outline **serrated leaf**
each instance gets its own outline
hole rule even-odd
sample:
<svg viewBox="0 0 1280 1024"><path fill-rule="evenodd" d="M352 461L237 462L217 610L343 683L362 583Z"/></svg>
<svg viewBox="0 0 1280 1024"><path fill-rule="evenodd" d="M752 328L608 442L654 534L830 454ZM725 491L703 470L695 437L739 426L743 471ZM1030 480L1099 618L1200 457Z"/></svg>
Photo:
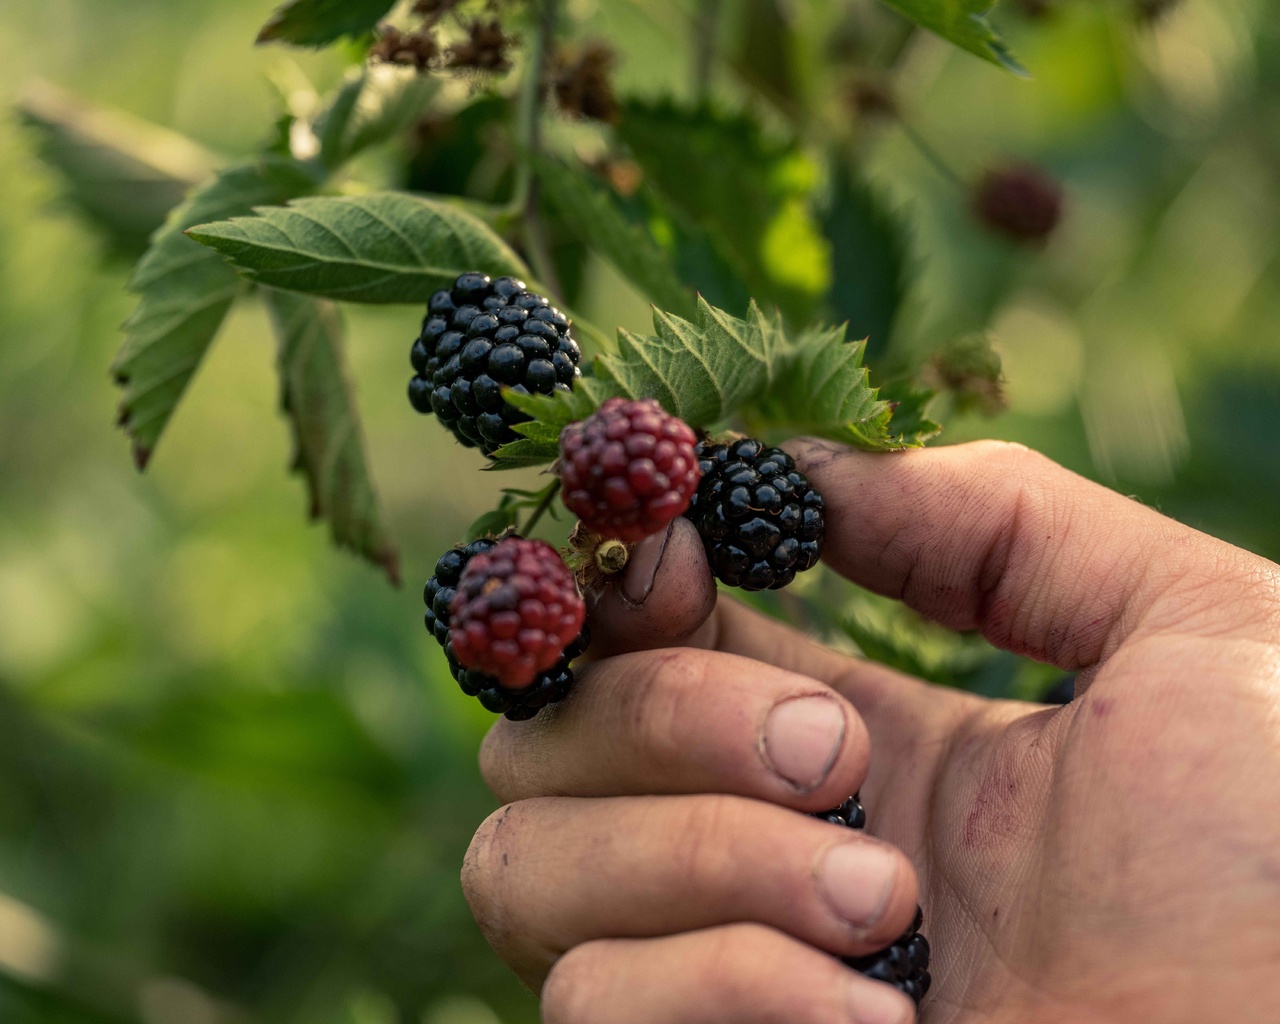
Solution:
<svg viewBox="0 0 1280 1024"><path fill-rule="evenodd" d="M326 45L344 36L359 36L370 32L394 5L395 0L291 0L278 9L257 36L257 43L280 42L301 46L317 47Z"/></svg>
<svg viewBox="0 0 1280 1024"><path fill-rule="evenodd" d="M137 307L125 324L126 338L111 370L124 391L120 406L120 422L133 439L136 462L143 468L175 408L240 289L240 280L217 255L189 240L183 233L188 226L211 218L232 216L266 203L281 203L316 186L311 174L291 159L265 157L226 169L194 192L170 214L134 271L129 288L141 296Z"/></svg>
<svg viewBox="0 0 1280 1024"><path fill-rule="evenodd" d="M490 469L496 470L520 468L553 462L559 455L559 436L564 427L570 423L587 417L609 398L624 395L623 391L613 382L592 377L584 377L578 381L572 392L555 392L551 395L523 394L504 389L505 401L531 417L530 421L514 425L513 430L522 435L520 439L499 447L492 455Z"/></svg>
<svg viewBox="0 0 1280 1024"><path fill-rule="evenodd" d="M695 427L710 426L761 394L770 384L775 352L782 338L777 324L766 319L753 302L745 320L737 319L699 298L694 322L655 309L654 314L655 335L643 337L619 329L618 353L601 356L596 363L597 374L610 380L632 398L649 397L657 399L665 409Z"/></svg>
<svg viewBox="0 0 1280 1024"><path fill-rule="evenodd" d="M987 17L998 0L881 0L886 4L911 20L965 50L1021 76L1026 76L1026 72L1006 47Z"/></svg>
<svg viewBox="0 0 1280 1024"><path fill-rule="evenodd" d="M864 656L912 676L942 685L961 686L998 657L998 652L978 635L956 633L923 618L900 603L860 590L843 608L839 621L840 628L857 646Z"/></svg>
<svg viewBox="0 0 1280 1024"><path fill-rule="evenodd" d="M334 544L353 551L383 568L394 585L399 583L397 555L384 527L380 506L369 471L362 428L345 355L344 333L337 308L330 302L264 288L262 296L277 338L282 407L290 422L295 443L295 466L307 482L312 517L327 519Z"/></svg>
<svg viewBox="0 0 1280 1024"><path fill-rule="evenodd" d="M918 387L909 379L902 378L888 381L880 386L880 398L888 402L892 409L892 418L890 422L890 433L896 447L919 447L942 432L943 426L928 416L928 409L936 394L932 389Z"/></svg>
<svg viewBox="0 0 1280 1024"><path fill-rule="evenodd" d="M832 320L848 322L855 335L867 337L870 353L884 352L888 344L892 327L903 298L908 258L904 227L888 208L886 202L863 181L853 175L847 163L839 160L833 168L831 179L831 197L822 219L823 232L830 245L832 266L832 283L827 302Z"/></svg>
<svg viewBox="0 0 1280 1024"><path fill-rule="evenodd" d="M864 450L881 451L920 446L924 438L892 426L894 406L882 398L870 382L868 369L863 365L866 341L846 341L844 328L820 328L805 332L782 354L775 380L757 411L761 429L786 435L804 434L829 438Z"/></svg>
<svg viewBox="0 0 1280 1024"><path fill-rule="evenodd" d="M594 249L614 266L617 272L657 306L684 315L691 315L695 306L693 293L676 275L669 257L642 226L627 219L608 187L595 180L584 170L576 171L553 159L541 157L535 164L542 190L562 220L579 240Z"/></svg>
<svg viewBox="0 0 1280 1024"><path fill-rule="evenodd" d="M498 508L485 513L480 516L467 528L465 540L469 542L484 537L498 535L510 528L516 526L518 518L518 508L505 503Z"/></svg>
<svg viewBox="0 0 1280 1024"><path fill-rule="evenodd" d="M369 148L390 140L409 128L422 114L437 90L436 80L416 73L413 69L376 63L354 72L334 94L327 106L315 119L314 132L320 144L320 157L326 167L333 169Z"/></svg>
<svg viewBox="0 0 1280 1024"><path fill-rule="evenodd" d="M254 215L198 225L189 230L190 237L222 254L246 277L268 286L344 301L375 303L425 303L431 294L468 270L479 270L492 275L530 276L520 258L482 219L450 202L395 192L383 192L354 196L307 198L283 207L258 210Z"/></svg>
<svg viewBox="0 0 1280 1024"><path fill-rule="evenodd" d="M197 144L180 135L116 111L96 106L41 81L28 86L17 108L24 123L34 130L39 156L63 176L65 199L103 235L112 252L135 259L145 251L152 235L191 188L212 174L216 159Z"/></svg>

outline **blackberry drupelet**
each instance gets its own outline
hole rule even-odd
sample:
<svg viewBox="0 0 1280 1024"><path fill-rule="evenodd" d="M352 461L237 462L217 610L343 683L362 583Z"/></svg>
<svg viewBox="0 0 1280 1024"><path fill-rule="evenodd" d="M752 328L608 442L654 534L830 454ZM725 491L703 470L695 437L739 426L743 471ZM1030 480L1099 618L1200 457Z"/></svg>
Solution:
<svg viewBox="0 0 1280 1024"><path fill-rule="evenodd" d="M842 957L842 962L870 978L893 985L919 1005L931 986L929 942L920 932L923 921L923 911L918 907L915 917L909 929L890 946L874 953L859 957ZM815 813L811 816L836 824L857 829L864 828L866 819L859 795L855 795L831 811Z"/></svg>
<svg viewBox="0 0 1280 1024"><path fill-rule="evenodd" d="M420 335L410 351L415 375L409 382L409 401L419 413L436 415L461 443L490 455L501 445L519 439L510 427L529 418L504 401L501 389L508 387L517 392L547 394L572 388L580 375L581 354L566 317L541 296L527 291L523 282L507 276L492 280L484 274L472 272L459 275L451 289L437 291L430 299Z"/></svg>
<svg viewBox="0 0 1280 1024"><path fill-rule="evenodd" d="M453 651L449 635L451 621L450 606L465 567L474 555L491 550L498 543L495 539L484 538L447 551L437 562L434 573L424 587L424 599L427 609L424 618L426 628L444 649L451 673L464 693L477 698L486 709L514 720L525 720L533 717L543 706L563 700L572 688L575 679L570 663L587 649L590 635L585 627L552 668L539 674L529 686L519 689L504 687L496 678L460 665Z"/></svg>
<svg viewBox="0 0 1280 1024"><path fill-rule="evenodd" d="M569 424L561 433L559 471L563 483L563 503L593 533L632 544L663 530L688 507L699 483L699 462L695 449L697 439L692 429L682 420L665 412L655 399L632 400L619 397L608 399L591 417Z"/></svg>
<svg viewBox="0 0 1280 1024"><path fill-rule="evenodd" d="M751 591L782 588L791 582L797 573L814 567L820 556L825 527L823 498L796 467L793 459L781 449L767 447L757 439L743 439L727 445L703 441L698 447L702 480L686 514L700 533L713 574L725 584Z"/></svg>

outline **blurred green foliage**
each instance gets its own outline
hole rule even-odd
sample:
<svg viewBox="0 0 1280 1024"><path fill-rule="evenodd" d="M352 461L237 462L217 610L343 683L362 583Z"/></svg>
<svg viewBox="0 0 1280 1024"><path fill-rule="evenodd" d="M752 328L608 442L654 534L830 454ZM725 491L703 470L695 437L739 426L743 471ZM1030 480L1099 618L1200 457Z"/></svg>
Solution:
<svg viewBox="0 0 1280 1024"><path fill-rule="evenodd" d="M308 497L286 468L292 441L277 408L274 339L260 307L239 307L200 370L146 477L134 473L125 437L111 427L118 398L107 373L129 308L123 261L65 208L33 134L14 117L0 121L0 621L0 1021L195 1024L248 1020L346 1024L519 1024L536 1020L536 1005L489 952L467 914L456 876L471 831L494 805L477 776L474 751L489 717L457 691L419 624L418 588L437 555L494 501L495 482L434 423L410 412L402 394L419 311L404 307L344 309L372 471L408 584L400 592L300 522ZM834 282L828 302L873 323L872 351L906 367L943 345L987 331L1004 363L1006 413L951 415L943 443L990 435L1022 441L1173 516L1274 559L1280 552L1280 10L1275 0L1186 0L1153 26L1137 26L1120 0L1062 0L1033 20L1008 3L1000 28L1033 79L1025 83L931 38L915 38L900 59L896 102L911 126L966 179L1005 156L1039 160L1066 182L1065 224L1043 251L1017 250L974 225L963 199L893 122L856 114L847 99L862 71L885 62L862 29L887 15L869 2L751 3L727 6L713 81L728 109L751 109L770 134L733 134L761 174L651 220L680 267L717 286L700 224L770 241L740 255L746 277L772 280L793 311L808 312ZM294 82L338 83L342 55L250 48L272 5L264 0L54 0L0 5L0 105L8 110L34 77L182 133L226 161L258 150ZM820 114L848 127L867 209L829 205L829 222L884 230L881 204L911 225L894 268L872 267L864 290L835 279L816 223L793 199L821 186L819 155L778 139L777 126ZM680 0L573 0L571 11L621 50L617 89L642 114L692 95L691 3ZM509 190L510 157L487 143L502 104L459 88L464 118L421 125L412 162L367 157L365 178L502 200ZM649 312L637 293L552 223L557 269L577 308L601 326L646 331ZM926 636L911 667L984 692L1028 695L1029 675ZM852 615L864 642L891 658L918 626L879 604ZM658 188L681 191L680 160L658 153L647 168ZM857 249L834 238L837 274L862 267ZM643 189L632 212L653 210Z"/></svg>

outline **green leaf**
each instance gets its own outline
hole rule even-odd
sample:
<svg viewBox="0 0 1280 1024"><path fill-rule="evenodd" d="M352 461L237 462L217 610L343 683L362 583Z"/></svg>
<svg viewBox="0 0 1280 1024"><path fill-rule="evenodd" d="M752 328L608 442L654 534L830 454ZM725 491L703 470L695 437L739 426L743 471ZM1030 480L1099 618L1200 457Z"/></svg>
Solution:
<svg viewBox="0 0 1280 1024"><path fill-rule="evenodd" d="M839 159L832 168L831 197L822 220L823 232L830 244L832 264L832 284L827 303L832 320L848 322L856 335L868 337L869 351L882 354L888 345L893 324L905 291L908 258L904 225L891 213L882 197L854 175L846 162Z"/></svg>
<svg viewBox="0 0 1280 1024"><path fill-rule="evenodd" d="M887 382L880 386L880 397L889 403L893 413L890 425L890 431L897 447L919 447L942 432L943 426L928 415L929 407L937 393L930 389L917 387L913 381L907 378L898 378Z"/></svg>
<svg viewBox="0 0 1280 1024"><path fill-rule="evenodd" d="M125 324L126 339L111 369L124 392L120 407L120 423L132 436L136 462L144 467L175 408L240 289L240 280L217 255L191 241L182 232L192 224L245 212L263 203L280 203L315 188L314 178L294 161L277 157L265 157L229 168L192 193L167 219L134 271L129 287L141 297L137 307Z"/></svg>
<svg viewBox="0 0 1280 1024"><path fill-rule="evenodd" d="M616 131L643 170L647 181L679 212L715 243L721 257L728 262L758 300L778 305L789 317L805 316L816 297L812 290L825 284L826 267L810 268L812 241L818 236L804 206L817 179L816 169L793 141L770 138L748 114L729 114L708 106L686 108L669 101L654 103L635 100L626 104ZM805 243L782 254L786 240ZM800 275L813 283L797 284Z"/></svg>
<svg viewBox="0 0 1280 1024"><path fill-rule="evenodd" d="M887 5L921 26L935 33L959 47L1021 76L1028 74L1007 49L987 18L997 0L881 0Z"/></svg>
<svg viewBox="0 0 1280 1024"><path fill-rule="evenodd" d="M113 253L135 259L146 250L151 236L192 187L212 174L216 160L202 147L180 135L122 113L95 106L41 81L28 87L17 108L24 123L34 131L39 156L63 176L65 200L101 232Z"/></svg>
<svg viewBox="0 0 1280 1024"><path fill-rule="evenodd" d="M261 284L338 300L373 303L425 303L431 294L468 270L528 277L528 270L512 249L481 218L449 202L396 192L383 192L354 196L306 198L284 207L258 210L256 215L202 224L189 230L190 237L226 256L237 270Z"/></svg>
<svg viewBox="0 0 1280 1024"><path fill-rule="evenodd" d="M435 80L408 68L382 64L367 66L351 75L336 92L325 109L315 120L314 130L320 145L321 161L331 170L366 150L396 137L409 128L423 113L438 89Z"/></svg>
<svg viewBox="0 0 1280 1024"><path fill-rule="evenodd" d="M627 280L658 307L686 315L692 314L694 307L693 291L684 285L673 269L671 260L643 226L629 220L619 206L610 189L583 170L573 170L556 160L541 157L536 163L538 178L544 193L570 231L582 242L595 249Z"/></svg>
<svg viewBox="0 0 1280 1024"><path fill-rule="evenodd" d="M817 328L804 333L782 353L776 379L758 409L759 427L765 433L804 434L829 438L865 450L880 451L919 446L937 430L925 430L917 421L902 429L893 422L894 408L870 383L868 370L863 364L866 341L846 341L844 328Z"/></svg>
<svg viewBox="0 0 1280 1024"><path fill-rule="evenodd" d="M361 423L346 361L342 323L333 303L265 288L263 298L278 340L282 408L290 421L295 442L295 465L307 482L312 517L327 519L334 544L354 551L383 568L394 585L399 583L397 554L385 530L379 504L369 472Z"/></svg>
<svg viewBox="0 0 1280 1024"><path fill-rule="evenodd" d="M613 381L583 376L571 392L556 392L551 395L523 394L504 389L505 400L511 405L533 418L529 421L514 425L513 430L523 436L518 440L499 447L493 454L490 469L500 470L547 464L554 461L559 455L559 434L568 423L588 417L608 398L625 394Z"/></svg>
<svg viewBox="0 0 1280 1024"><path fill-rule="evenodd" d="M394 5L395 0L291 0L278 9L257 36L257 43L280 42L301 46L317 47L329 44L344 36L359 36L370 32Z"/></svg>
<svg viewBox="0 0 1280 1024"><path fill-rule="evenodd" d="M769 387L776 351L783 342L778 325L764 316L753 302L745 320L737 319L699 298L694 322L655 309L654 314L655 335L642 337L620 329L617 354L603 355L596 361L597 374L615 383L627 396L656 398L668 411L695 427L706 427L724 419Z"/></svg>

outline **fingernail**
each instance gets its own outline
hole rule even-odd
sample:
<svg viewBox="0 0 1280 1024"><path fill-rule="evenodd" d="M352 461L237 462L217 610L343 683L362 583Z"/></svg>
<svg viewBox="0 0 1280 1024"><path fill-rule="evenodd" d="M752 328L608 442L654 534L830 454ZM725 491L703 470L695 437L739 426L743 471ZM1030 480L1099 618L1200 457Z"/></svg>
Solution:
<svg viewBox="0 0 1280 1024"><path fill-rule="evenodd" d="M811 790L823 782L833 767L842 747L847 722L836 698L815 695L784 700L772 708L766 720L762 734L762 753L767 765L790 785L802 791Z"/></svg>
<svg viewBox="0 0 1280 1024"><path fill-rule="evenodd" d="M873 983L861 978L851 978L849 984L849 1001L850 1017L854 1024L903 1024L910 1019L911 1011L905 998L886 985Z"/></svg>
<svg viewBox="0 0 1280 1024"><path fill-rule="evenodd" d="M622 584L623 596L633 604L643 604L652 591L674 524L674 521L661 533L647 538L634 546L631 550Z"/></svg>
<svg viewBox="0 0 1280 1024"><path fill-rule="evenodd" d="M897 857L888 850L871 842L859 841L841 844L828 851L820 868L819 885L828 903L837 915L860 929L870 928L880 920L887 906L895 881L898 865Z"/></svg>

